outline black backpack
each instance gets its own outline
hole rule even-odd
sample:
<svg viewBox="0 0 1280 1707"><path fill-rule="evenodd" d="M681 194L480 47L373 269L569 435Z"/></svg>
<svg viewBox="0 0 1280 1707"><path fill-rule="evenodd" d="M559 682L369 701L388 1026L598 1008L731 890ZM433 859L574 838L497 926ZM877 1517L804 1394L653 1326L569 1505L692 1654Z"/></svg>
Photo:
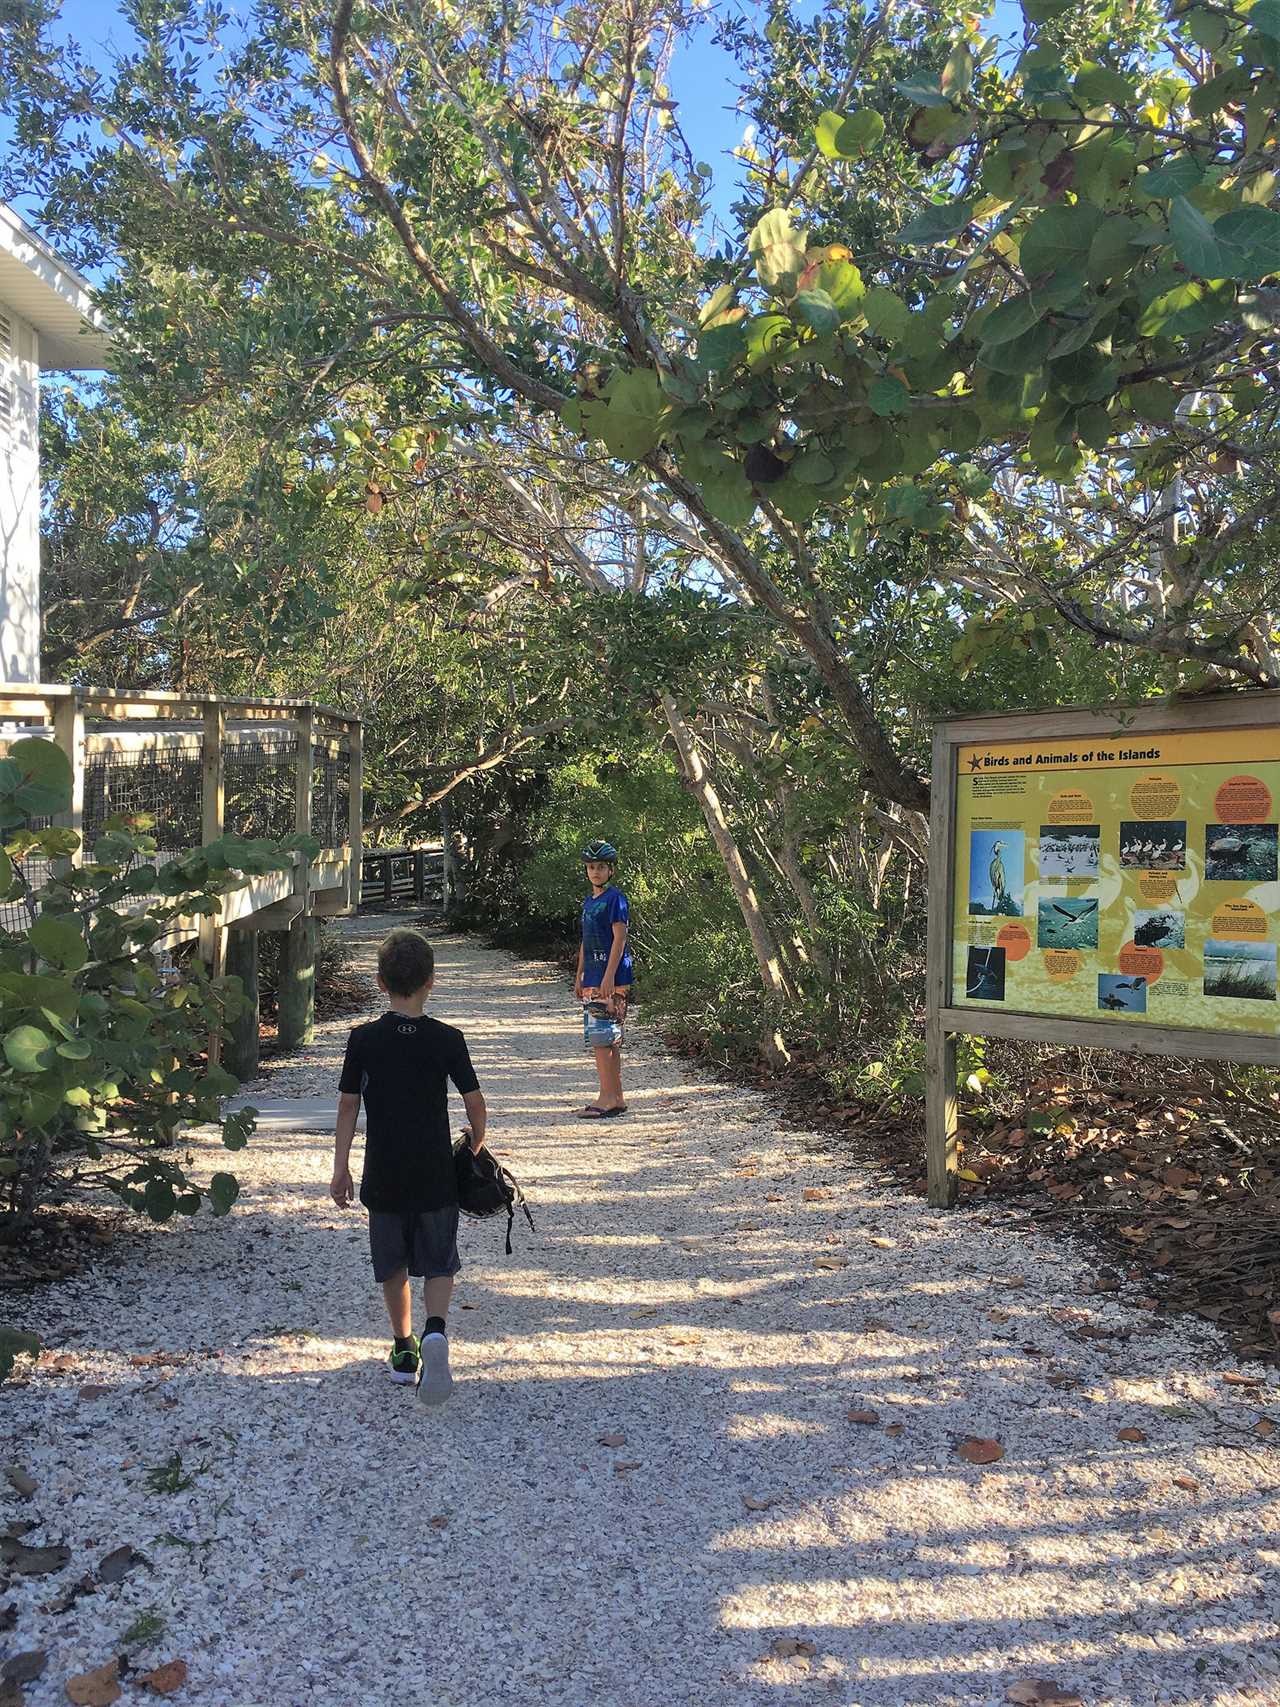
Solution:
<svg viewBox="0 0 1280 1707"><path fill-rule="evenodd" d="M473 1218L486 1219L505 1211L507 1215L506 1254L512 1255L512 1228L517 1207L523 1211L531 1230L535 1230L533 1218L520 1186L508 1169L500 1163L486 1147L476 1154L465 1135L454 1151L458 1199L461 1212Z"/></svg>

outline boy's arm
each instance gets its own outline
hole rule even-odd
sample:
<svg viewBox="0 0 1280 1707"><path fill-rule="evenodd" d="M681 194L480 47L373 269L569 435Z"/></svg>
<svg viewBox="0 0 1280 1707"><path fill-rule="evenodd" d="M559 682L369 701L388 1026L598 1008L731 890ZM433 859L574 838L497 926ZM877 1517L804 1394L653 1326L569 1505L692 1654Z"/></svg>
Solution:
<svg viewBox="0 0 1280 1707"><path fill-rule="evenodd" d="M349 1162L351 1148L356 1128L361 1099L359 1093L342 1092L339 1096L335 1136L334 1167L330 1190L332 1198L339 1207L346 1207L353 1201L354 1191Z"/></svg>
<svg viewBox="0 0 1280 1707"><path fill-rule="evenodd" d="M615 988L614 983L615 974L625 951L629 927L625 921L615 921L612 925L613 938L605 971L601 983L600 992L602 1000L608 1000L613 996Z"/></svg>
<svg viewBox="0 0 1280 1707"><path fill-rule="evenodd" d="M575 977L575 997L581 1000L584 988L583 981L584 959L585 946L584 942L580 939Z"/></svg>
<svg viewBox="0 0 1280 1707"><path fill-rule="evenodd" d="M487 1109L483 1093L478 1089L463 1093L463 1101L468 1120L468 1128L472 1150L477 1153L483 1147L487 1123Z"/></svg>

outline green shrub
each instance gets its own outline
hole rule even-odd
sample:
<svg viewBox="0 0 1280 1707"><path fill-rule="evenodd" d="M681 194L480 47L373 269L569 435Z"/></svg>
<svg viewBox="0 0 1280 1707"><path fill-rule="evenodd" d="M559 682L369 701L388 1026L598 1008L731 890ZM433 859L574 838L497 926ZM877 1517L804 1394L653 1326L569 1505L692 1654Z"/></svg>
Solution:
<svg viewBox="0 0 1280 1707"><path fill-rule="evenodd" d="M749 941L703 818L665 756L642 748L636 752L568 762L551 775L545 800L531 818L526 837L532 850L519 872L523 905L531 915L554 920L566 944L577 944L579 907L586 890L581 852L586 841L607 836L620 850L617 883L629 898L631 941L637 964L638 993L647 1017L690 1037L739 1026L758 1035L759 982Z"/></svg>
<svg viewBox="0 0 1280 1707"><path fill-rule="evenodd" d="M158 1221L208 1205L216 1215L227 1212L239 1191L233 1174L218 1171L204 1187L189 1177L172 1144L184 1123L220 1123L226 1148L241 1149L254 1127L252 1110L220 1118L220 1100L239 1084L228 1072L202 1058L209 1038L244 1007L238 979L210 979L198 957L179 975L162 974L154 952L185 918L215 915L224 897L256 873L287 867L296 838L277 845L229 837L157 867L154 840L124 819L113 819L83 866L69 864L80 838L67 829L31 830L30 820L68 809L71 766L56 745L23 739L0 762L0 831L5 837L0 897L24 905L29 919L24 929L0 931L0 1188L6 1221L21 1227L48 1197L74 1179L88 1181ZM34 893L22 868L30 855L54 860L53 875Z"/></svg>
<svg viewBox="0 0 1280 1707"><path fill-rule="evenodd" d="M924 1101L926 1077L926 1046L922 1025L911 1015L902 1015L894 1033L877 1040L874 1053L836 1064L826 1074L835 1091L852 1099L901 1113ZM962 1035L957 1038L956 1090L963 1104L981 1103L999 1084L987 1064L987 1039Z"/></svg>

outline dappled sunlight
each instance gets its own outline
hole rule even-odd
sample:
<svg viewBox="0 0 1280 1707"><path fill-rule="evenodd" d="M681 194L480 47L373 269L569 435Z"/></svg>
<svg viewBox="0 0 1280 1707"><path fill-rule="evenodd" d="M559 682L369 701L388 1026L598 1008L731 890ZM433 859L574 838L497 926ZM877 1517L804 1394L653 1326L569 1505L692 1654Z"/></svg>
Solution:
<svg viewBox="0 0 1280 1707"><path fill-rule="evenodd" d="M74 1417L78 1429L46 1433L49 1483L78 1491L69 1538L79 1557L96 1537L131 1539L158 1561L146 1594L200 1609L205 1591L188 1561L208 1547L238 1572L241 1627L264 1657L255 1700L293 1702L293 1633L341 1615L381 1630L388 1600L446 1617L459 1584L494 1628L520 1627L522 1645L471 1658L478 1690L459 1707L527 1697L565 1707L759 1707L830 1698L835 1707L988 1707L1019 1676L1062 1676L1093 1707L1147 1707L1156 1673L1189 1702L1231 1701L1274 1637L1280 1475L1222 1443L1230 1417L1210 1362L1115 1297L1092 1305L1110 1338L1081 1338L1067 1312L1073 1271L1050 1249L880 1191L817 1140L780 1134L749 1093L718 1085L698 1096L664 1057L631 1057L633 1114L586 1132L570 1112L588 1065L561 1046L559 985L533 982L504 992L513 1026L480 1074L493 1111L493 1141L528 1190L538 1231L516 1224L514 1256L502 1254L505 1223L463 1223L463 1266L450 1319L457 1396L437 1414L386 1381L387 1328L368 1269L365 1217L328 1201L329 1136L271 1131L232 1160L245 1185L233 1215L150 1234L144 1256L92 1288L72 1282L48 1343L72 1348L74 1375L43 1370L12 1399L23 1424ZM566 1630L578 1666L614 1631L665 1693L631 1698L617 1675L592 1670L559 1694ZM462 996L472 966L482 1013L495 955L451 946L450 1016L476 1035ZM179 1453L194 1486L157 1511L144 1472ZM343 1670L343 1702L380 1702L377 1662L358 1651ZM383 1518L390 1477L410 1480L409 1512L389 1558ZM981 1468L959 1460L956 1444L974 1435L998 1441L1002 1457ZM194 1628L183 1646L212 1679L221 1660ZM197 1169L228 1165L214 1136L194 1136ZM246 1694L213 1681L210 1707L248 1707ZM315 1046L332 1060L338 1023ZM816 1174L828 1196L803 1199Z"/></svg>
<svg viewBox="0 0 1280 1707"><path fill-rule="evenodd" d="M724 1431L726 1439L741 1441L772 1440L787 1436L813 1436L827 1432L825 1425L794 1418L779 1412L760 1411L749 1415L741 1414L730 1420Z"/></svg>

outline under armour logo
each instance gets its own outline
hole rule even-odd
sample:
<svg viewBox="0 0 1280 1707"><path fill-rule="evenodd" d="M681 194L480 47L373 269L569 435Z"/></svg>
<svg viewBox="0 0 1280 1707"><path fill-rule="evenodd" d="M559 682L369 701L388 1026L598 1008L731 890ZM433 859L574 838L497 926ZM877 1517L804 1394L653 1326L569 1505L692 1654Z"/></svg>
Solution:
<svg viewBox="0 0 1280 1707"><path fill-rule="evenodd" d="M409 1024L402 1024L397 1028L400 1035L416 1035L416 1026Z"/></svg>

